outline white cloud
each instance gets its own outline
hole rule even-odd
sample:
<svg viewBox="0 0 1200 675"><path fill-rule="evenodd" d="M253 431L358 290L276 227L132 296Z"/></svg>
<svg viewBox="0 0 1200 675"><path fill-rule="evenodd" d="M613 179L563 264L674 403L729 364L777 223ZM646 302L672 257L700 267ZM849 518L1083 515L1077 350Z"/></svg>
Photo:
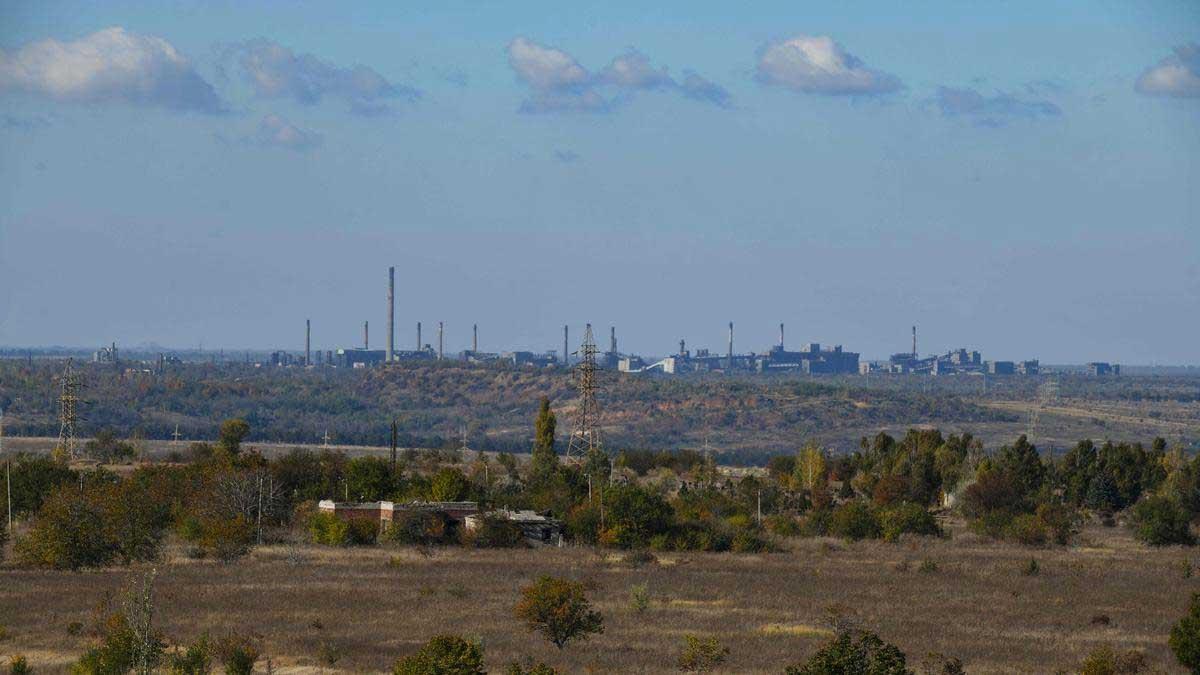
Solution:
<svg viewBox="0 0 1200 675"><path fill-rule="evenodd" d="M655 69L650 63L649 58L636 50L631 50L626 53L613 59L600 73L598 77L598 82L633 89L651 89L672 88L678 85L668 73L666 68Z"/></svg>
<svg viewBox="0 0 1200 675"><path fill-rule="evenodd" d="M310 150L320 145L322 138L320 134L297 127L276 114L268 114L261 119L256 135L250 139L254 144L266 147L278 147L302 152Z"/></svg>
<svg viewBox="0 0 1200 675"><path fill-rule="evenodd" d="M224 106L212 86L197 73L188 59L162 38L137 34L120 27L111 27L69 42L48 39L28 44L12 52L0 51L0 91L19 91L47 97L58 101L84 103L125 103L213 113L224 111Z"/></svg>
<svg viewBox="0 0 1200 675"><path fill-rule="evenodd" d="M340 67L311 54L298 54L280 44L261 38L235 45L232 50L244 75L258 96L265 98L291 98L303 104L315 104L327 97L341 98L349 104L352 112L363 114L376 114L389 111L388 99L414 101L419 98L421 92L405 85L392 83L372 68L362 65Z"/></svg>
<svg viewBox="0 0 1200 675"><path fill-rule="evenodd" d="M756 72L760 81L789 88L799 92L829 95L874 95L890 93L900 89L904 86L896 76L865 67L862 61L846 51L828 36L798 36L787 40L766 45L761 51Z"/></svg>
<svg viewBox="0 0 1200 675"><path fill-rule="evenodd" d="M607 112L615 109L630 98L634 92L654 90L678 92L689 98L728 107L730 96L722 87L690 72L682 85L675 81L665 67L655 68L646 56L634 49L616 57L598 73L594 74L585 68L570 54L563 50L539 44L525 37L517 37L508 44L507 51L510 65L519 80L530 88L529 97L522 103L520 111L531 113L568 112Z"/></svg>
<svg viewBox="0 0 1200 675"><path fill-rule="evenodd" d="M1135 82L1135 91L1147 95L1188 98L1200 97L1200 44L1190 43L1176 47L1173 54L1165 58L1156 65L1145 70Z"/></svg>

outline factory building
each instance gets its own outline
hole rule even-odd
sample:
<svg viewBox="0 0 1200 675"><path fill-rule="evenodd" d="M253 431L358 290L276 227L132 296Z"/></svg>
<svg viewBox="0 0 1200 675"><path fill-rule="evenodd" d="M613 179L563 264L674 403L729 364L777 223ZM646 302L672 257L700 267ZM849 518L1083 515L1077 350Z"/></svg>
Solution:
<svg viewBox="0 0 1200 675"><path fill-rule="evenodd" d="M822 349L820 343L811 343L803 346L800 351L787 351L782 344L774 346L765 354L756 357L754 361L754 370L761 373L780 372L800 372L808 374L851 374L859 372L859 353L844 351L840 344L828 349Z"/></svg>
<svg viewBox="0 0 1200 675"><path fill-rule="evenodd" d="M1091 362L1087 364L1087 374L1094 377L1111 376L1120 376L1120 366L1116 364L1112 364L1105 362Z"/></svg>

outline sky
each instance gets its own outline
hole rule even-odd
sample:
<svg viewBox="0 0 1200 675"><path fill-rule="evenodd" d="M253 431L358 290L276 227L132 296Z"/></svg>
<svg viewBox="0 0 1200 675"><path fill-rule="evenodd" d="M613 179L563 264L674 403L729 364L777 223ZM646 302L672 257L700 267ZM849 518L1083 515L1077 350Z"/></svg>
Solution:
<svg viewBox="0 0 1200 675"><path fill-rule="evenodd" d="M908 349L915 323L922 354L969 347L992 359L1159 364L1200 364L1200 3L1159 1L756 3L754 13L716 2L603 3L582 7L546 2L0 2L0 346L154 344L174 347L303 349L304 319L313 320L313 347L356 346L370 320L373 348L385 340L387 267L397 267L397 348L411 348L419 320L428 342L443 320L448 352L468 347L477 322L482 350L561 348L562 326L616 327L621 350L660 356L687 345L724 350L728 321L736 322L736 351L765 350L785 322L788 343L841 344L872 359Z"/></svg>

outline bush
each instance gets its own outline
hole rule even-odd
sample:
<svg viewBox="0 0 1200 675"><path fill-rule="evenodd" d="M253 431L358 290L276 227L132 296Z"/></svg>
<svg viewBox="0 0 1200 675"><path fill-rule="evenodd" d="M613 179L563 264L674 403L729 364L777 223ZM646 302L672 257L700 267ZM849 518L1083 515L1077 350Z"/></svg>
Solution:
<svg viewBox="0 0 1200 675"><path fill-rule="evenodd" d="M800 522L793 516L785 514L777 514L769 516L764 519L764 524L768 532L780 537L794 537L799 536L804 532Z"/></svg>
<svg viewBox="0 0 1200 675"><path fill-rule="evenodd" d="M380 522L374 518L352 518L347 523L347 539L349 544L362 546L373 545L377 542L380 529Z"/></svg>
<svg viewBox="0 0 1200 675"><path fill-rule="evenodd" d="M1036 512L1037 516L1046 527L1053 542L1058 545L1063 546L1068 544L1073 536L1077 533L1081 519L1079 512L1075 509L1065 504L1059 504L1043 503L1038 506Z"/></svg>
<svg viewBox="0 0 1200 675"><path fill-rule="evenodd" d="M787 667L785 675L823 675L846 674L892 675L909 675L904 654L895 646L885 642L872 632L852 630L842 632L819 650L803 664Z"/></svg>
<svg viewBox="0 0 1200 675"><path fill-rule="evenodd" d="M869 505L862 501L855 500L842 505L836 508L833 513L830 525L830 534L854 541L869 538L878 538L881 532L879 522L875 514Z"/></svg>
<svg viewBox="0 0 1200 675"><path fill-rule="evenodd" d="M463 544L477 548L511 548L523 546L525 542L522 531L518 525L504 518L486 516L481 518L477 527L470 531L463 527L461 538Z"/></svg>
<svg viewBox="0 0 1200 675"><path fill-rule="evenodd" d="M329 512L319 512L314 514L308 519L307 527L312 543L329 546L346 546L351 542L350 526L346 521Z"/></svg>
<svg viewBox="0 0 1200 675"><path fill-rule="evenodd" d="M647 583L631 585L630 592L630 607L639 614L644 613L649 606L650 602L650 594Z"/></svg>
<svg viewBox="0 0 1200 675"><path fill-rule="evenodd" d="M1135 675L1147 668L1147 660L1145 654L1137 650L1129 650L1125 652L1118 652L1111 647L1105 646L1094 649L1080 667L1079 675Z"/></svg>
<svg viewBox="0 0 1200 675"><path fill-rule="evenodd" d="M391 526L383 534L383 539L389 542L404 545L433 545L447 542L451 531L451 522L445 513L436 511L410 510L403 510L395 513Z"/></svg>
<svg viewBox="0 0 1200 675"><path fill-rule="evenodd" d="M216 651L222 661L226 675L251 675L254 665L259 659L261 650L256 639L247 636L234 633L230 633L217 642Z"/></svg>
<svg viewBox="0 0 1200 675"><path fill-rule="evenodd" d="M679 670L685 672L708 672L725 662L730 652L729 648L721 645L716 637L700 638L694 635L686 635L684 646L677 660Z"/></svg>
<svg viewBox="0 0 1200 675"><path fill-rule="evenodd" d="M26 657L22 655L15 655L10 657L9 670L9 675L29 675L33 672L31 667L29 667Z"/></svg>
<svg viewBox="0 0 1200 675"><path fill-rule="evenodd" d="M531 659L527 659L525 665L515 662L510 663L505 671L505 675L559 675L559 671L541 662L534 663Z"/></svg>
<svg viewBox="0 0 1200 675"><path fill-rule="evenodd" d="M481 647L458 636L450 635L436 635L415 653L397 661L393 668L393 675L484 675L483 654Z"/></svg>
<svg viewBox="0 0 1200 675"><path fill-rule="evenodd" d="M1037 576L1040 572L1040 566L1035 558L1031 558L1021 567L1021 574L1025 576Z"/></svg>
<svg viewBox="0 0 1200 675"><path fill-rule="evenodd" d="M1191 597L1188 614L1175 624L1170 633L1168 643L1177 660L1184 666L1191 669L1193 673L1200 672L1200 593L1193 593Z"/></svg>
<svg viewBox="0 0 1200 675"><path fill-rule="evenodd" d="M573 640L586 639L593 633L603 633L603 620L599 612L594 611L585 596L583 584L564 579L547 576L542 576L533 584L522 589L522 597L514 609L516 617L525 622L529 630L539 632L548 640L560 649Z"/></svg>
<svg viewBox="0 0 1200 675"><path fill-rule="evenodd" d="M181 520L179 531L181 538L195 545L200 557L211 556L223 562L229 562L248 553L254 538L254 528L252 523L242 516L226 517L205 514L205 515L190 515Z"/></svg>
<svg viewBox="0 0 1200 675"><path fill-rule="evenodd" d="M941 534L941 529L933 515L923 505L905 502L882 511L879 515L881 530L884 540L895 541L903 534L912 534L924 536L937 536Z"/></svg>
<svg viewBox="0 0 1200 675"><path fill-rule="evenodd" d="M1033 514L1022 514L1013 518L1004 529L1005 538L1011 539L1026 546L1044 546L1049 540L1050 534L1043 521Z"/></svg>
<svg viewBox="0 0 1200 675"><path fill-rule="evenodd" d="M1156 496L1145 499L1133 508L1133 524L1135 535L1138 539L1151 546L1182 545L1190 546L1195 544L1195 539L1190 530L1189 514L1175 502L1167 497Z"/></svg>
<svg viewBox="0 0 1200 675"><path fill-rule="evenodd" d="M207 636L203 636L182 651L177 648L170 656L168 660L168 672L172 675L206 675L211 672L212 664L212 650Z"/></svg>

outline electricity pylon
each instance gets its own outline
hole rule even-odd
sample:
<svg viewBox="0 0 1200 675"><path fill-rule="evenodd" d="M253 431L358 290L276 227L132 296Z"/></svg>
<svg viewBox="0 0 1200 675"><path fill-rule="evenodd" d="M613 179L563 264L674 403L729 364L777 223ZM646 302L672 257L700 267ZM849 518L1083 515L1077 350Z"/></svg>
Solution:
<svg viewBox="0 0 1200 675"><path fill-rule="evenodd" d="M54 452L56 459L67 462L74 460L77 442L78 402L79 404L78 390L81 385L78 374L73 371L73 359L68 358L63 374L57 378L60 383L60 431L57 445Z"/></svg>
<svg viewBox="0 0 1200 675"><path fill-rule="evenodd" d="M600 411L596 396L598 390L596 357L598 350L594 341L591 324L587 324L582 344L576 354L579 358L575 370L575 378L580 400L575 414L574 427L568 445L566 456L568 461L582 462L592 450L601 450L601 439L599 427Z"/></svg>

